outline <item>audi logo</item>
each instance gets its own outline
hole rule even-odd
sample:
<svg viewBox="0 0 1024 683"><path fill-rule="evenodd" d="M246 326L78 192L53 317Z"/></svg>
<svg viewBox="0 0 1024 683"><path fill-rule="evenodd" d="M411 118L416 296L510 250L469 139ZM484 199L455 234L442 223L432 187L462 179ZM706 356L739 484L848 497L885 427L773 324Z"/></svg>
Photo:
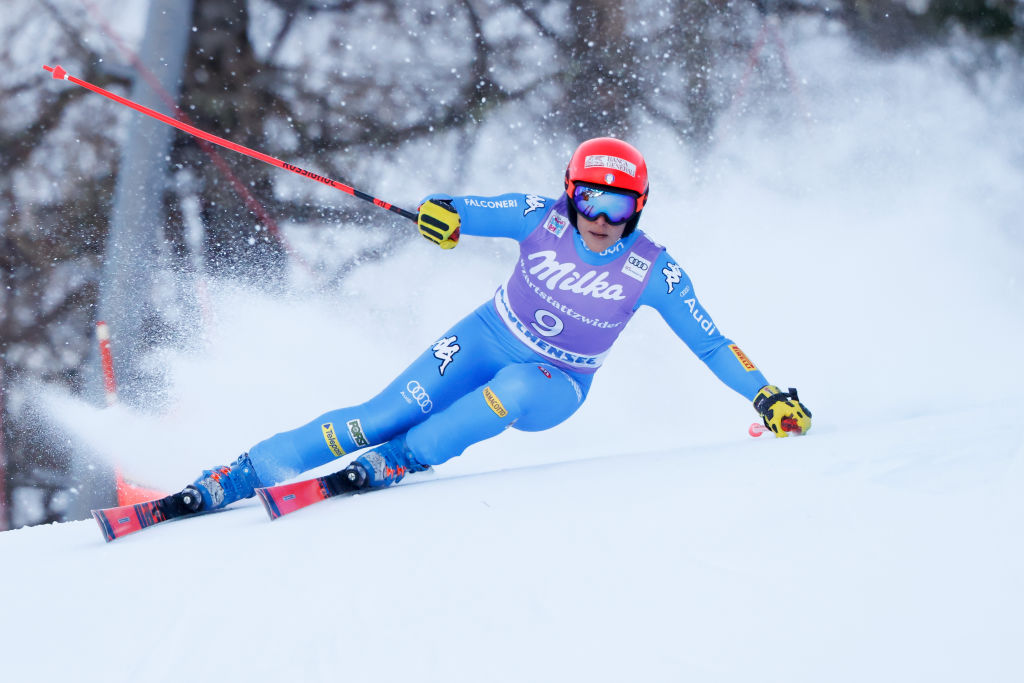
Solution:
<svg viewBox="0 0 1024 683"><path fill-rule="evenodd" d="M417 381L413 380L408 383L406 388L410 395L419 405L423 413L429 413L432 409L433 405L429 395L426 391Z"/></svg>
<svg viewBox="0 0 1024 683"><path fill-rule="evenodd" d="M649 268L649 264L644 262L640 260L635 257L631 256L628 260L630 264L642 270L646 270Z"/></svg>

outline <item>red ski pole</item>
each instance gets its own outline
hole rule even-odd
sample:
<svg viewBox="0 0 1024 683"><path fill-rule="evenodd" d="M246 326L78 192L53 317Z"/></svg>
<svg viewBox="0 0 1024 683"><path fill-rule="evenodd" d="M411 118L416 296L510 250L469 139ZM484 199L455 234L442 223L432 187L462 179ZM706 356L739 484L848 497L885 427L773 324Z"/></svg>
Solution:
<svg viewBox="0 0 1024 683"><path fill-rule="evenodd" d="M793 432L799 435L802 431L793 417L783 418L781 426L784 432ZM760 423L755 422L751 424L748 430L749 435L756 438L766 433L772 433L772 430Z"/></svg>
<svg viewBox="0 0 1024 683"><path fill-rule="evenodd" d="M266 154L203 131L191 125L165 115L93 84L70 75L59 65L53 67L44 65L44 69L52 74L54 78L64 80L106 97L114 101L199 138L234 151L314 180L374 204L379 207L393 212L415 222L418 218L417 214L403 209L340 182L293 165Z"/></svg>
<svg viewBox="0 0 1024 683"><path fill-rule="evenodd" d="M761 423L754 422L750 426L748 430L748 434L753 437L758 437L767 432L771 431Z"/></svg>

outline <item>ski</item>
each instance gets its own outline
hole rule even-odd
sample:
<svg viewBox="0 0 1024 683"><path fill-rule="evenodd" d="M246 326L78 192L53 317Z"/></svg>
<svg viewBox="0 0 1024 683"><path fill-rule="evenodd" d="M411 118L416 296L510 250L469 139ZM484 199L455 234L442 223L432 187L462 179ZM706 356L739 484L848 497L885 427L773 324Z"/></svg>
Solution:
<svg viewBox="0 0 1024 683"><path fill-rule="evenodd" d="M357 493L360 489L353 485L344 470L324 476L301 481L255 489L271 520L332 497Z"/></svg>
<svg viewBox="0 0 1024 683"><path fill-rule="evenodd" d="M140 503L90 511L97 522L106 541L109 542L127 535L169 520L202 514L202 512L193 512L186 505L189 493L181 492L161 498Z"/></svg>

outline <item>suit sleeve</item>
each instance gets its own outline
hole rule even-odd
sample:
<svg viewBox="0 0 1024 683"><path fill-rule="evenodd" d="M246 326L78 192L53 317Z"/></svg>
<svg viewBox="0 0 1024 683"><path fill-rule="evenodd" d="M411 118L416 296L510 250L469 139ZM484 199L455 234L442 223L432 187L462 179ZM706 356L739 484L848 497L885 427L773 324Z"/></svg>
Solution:
<svg viewBox="0 0 1024 683"><path fill-rule="evenodd" d="M679 264L663 251L656 261L646 287L638 303L655 308L674 332L722 382L751 401L762 387L768 384L764 376L731 339L723 335L709 314L696 297L691 280Z"/></svg>

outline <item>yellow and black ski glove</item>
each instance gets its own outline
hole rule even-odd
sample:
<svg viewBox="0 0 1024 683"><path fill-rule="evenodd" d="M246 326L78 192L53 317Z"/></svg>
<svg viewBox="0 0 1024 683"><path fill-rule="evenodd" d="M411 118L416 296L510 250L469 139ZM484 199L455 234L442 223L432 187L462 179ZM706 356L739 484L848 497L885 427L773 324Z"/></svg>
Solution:
<svg viewBox="0 0 1024 683"><path fill-rule="evenodd" d="M450 199L435 198L427 200L420 205L417 222L420 233L429 240L437 244L443 249L453 249L459 241L461 220Z"/></svg>
<svg viewBox="0 0 1024 683"><path fill-rule="evenodd" d="M803 435L811 428L811 413L799 399L796 388L790 388L788 392L784 392L774 385L767 385L759 391L753 402L754 407L762 418L766 427L770 429L778 437L786 437L790 435Z"/></svg>

